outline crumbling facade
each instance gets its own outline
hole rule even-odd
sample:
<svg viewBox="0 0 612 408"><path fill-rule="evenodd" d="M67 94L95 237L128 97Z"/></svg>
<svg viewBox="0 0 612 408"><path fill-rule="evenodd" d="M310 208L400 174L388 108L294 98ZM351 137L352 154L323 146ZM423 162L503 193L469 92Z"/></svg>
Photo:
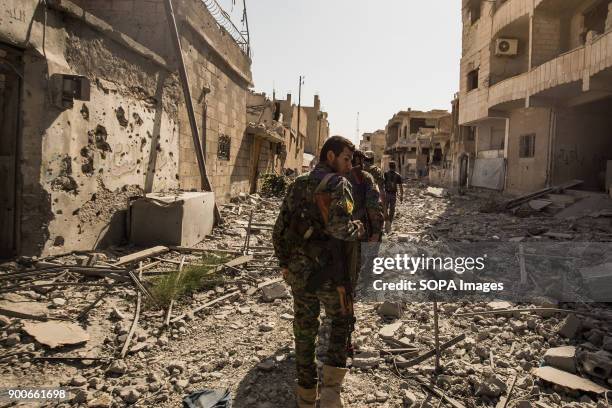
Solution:
<svg viewBox="0 0 612 408"><path fill-rule="evenodd" d="M494 2L463 0L463 41L458 123L462 126L461 137L474 138L474 149L469 180L470 185L515 193L528 192L578 179L583 181L583 188L604 191L607 162L612 159L612 67L612 3L606 0L596 1L511 0ZM473 154L467 150L459 153Z"/></svg>
<svg viewBox="0 0 612 408"><path fill-rule="evenodd" d="M302 107L306 113L307 125L307 133L304 152L311 155L317 156L324 142L329 136L329 128L328 113L321 111L321 103L319 95L314 95L314 102L312 107Z"/></svg>
<svg viewBox="0 0 612 408"><path fill-rule="evenodd" d="M95 1L91 0L0 0L0 62L0 112L3 180L0 187L0 250L2 256L51 254L82 249L93 249L120 242L125 237L126 212L130 199L151 192L200 189L201 182L163 4L161 0L143 2L132 0ZM252 84L249 54L219 26L201 1L185 0L174 4L209 177L218 202L227 201L232 195L249 191L249 160L252 142L246 136L246 102L248 87Z"/></svg>
<svg viewBox="0 0 612 408"><path fill-rule="evenodd" d="M380 167L385 150L386 142L386 135L385 131L380 129L376 131L371 133L364 133L360 142L360 149L364 151L373 151L375 159L375 164Z"/></svg>
<svg viewBox="0 0 612 408"><path fill-rule="evenodd" d="M444 110L434 110L427 112L409 110L396 113L389 121L385 130L386 144L385 153L390 156L390 159L396 162L398 172L404 177L422 177L427 175L430 163L440 163L444 155L443 150L446 146L450 135L450 114Z"/></svg>

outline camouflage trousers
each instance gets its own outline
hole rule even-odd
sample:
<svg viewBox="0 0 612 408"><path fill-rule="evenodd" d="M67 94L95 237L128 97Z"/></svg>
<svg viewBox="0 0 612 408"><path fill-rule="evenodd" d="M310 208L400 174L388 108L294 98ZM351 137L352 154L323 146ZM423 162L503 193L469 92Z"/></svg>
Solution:
<svg viewBox="0 0 612 408"><path fill-rule="evenodd" d="M347 358L347 343L350 332L351 323L349 318L342 314L339 295L336 288L329 284L325 284L314 293L299 287L292 287L294 303L294 321L293 326L295 339L297 383L304 388L315 388L317 383L317 371L315 361L316 340L319 327L319 317L322 303L325 310L326 315L331 321L331 330L328 348L326 352L326 364L338 367L345 367Z"/></svg>
<svg viewBox="0 0 612 408"><path fill-rule="evenodd" d="M397 194L388 192L386 194L386 211L387 219L389 222L393 222L395 215L396 206L397 198Z"/></svg>

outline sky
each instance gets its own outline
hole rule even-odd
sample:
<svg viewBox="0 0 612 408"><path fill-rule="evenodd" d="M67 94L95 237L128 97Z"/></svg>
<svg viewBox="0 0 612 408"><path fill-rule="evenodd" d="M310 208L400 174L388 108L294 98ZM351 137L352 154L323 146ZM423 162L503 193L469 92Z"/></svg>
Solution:
<svg viewBox="0 0 612 408"><path fill-rule="evenodd" d="M256 92L266 92L271 98L274 87L279 100L290 92L297 104L299 75L305 76L302 92L302 106L312 106L315 93L320 95L323 109L329 113L331 135L339 134L357 142L357 113L359 112L359 139L363 133L385 128L386 123L396 112L410 108L414 110L451 109L450 102L459 86L459 65L461 53L461 2L456 0L419 1L415 0L246 0L253 55L252 71ZM232 19L237 27L241 29L242 0L234 0ZM216 0L226 11L231 12L233 0Z"/></svg>

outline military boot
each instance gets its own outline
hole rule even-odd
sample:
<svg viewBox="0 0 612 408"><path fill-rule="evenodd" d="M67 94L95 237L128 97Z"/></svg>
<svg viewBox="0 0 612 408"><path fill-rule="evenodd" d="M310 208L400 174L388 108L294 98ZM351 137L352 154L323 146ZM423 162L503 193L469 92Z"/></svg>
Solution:
<svg viewBox="0 0 612 408"><path fill-rule="evenodd" d="M323 368L322 388L320 390L320 408L342 408L344 405L340 395L341 391L341 386L348 369L324 365Z"/></svg>
<svg viewBox="0 0 612 408"><path fill-rule="evenodd" d="M296 396L297 408L315 408L316 401L317 395L316 388L312 388L310 389L302 387L298 385L296 391Z"/></svg>

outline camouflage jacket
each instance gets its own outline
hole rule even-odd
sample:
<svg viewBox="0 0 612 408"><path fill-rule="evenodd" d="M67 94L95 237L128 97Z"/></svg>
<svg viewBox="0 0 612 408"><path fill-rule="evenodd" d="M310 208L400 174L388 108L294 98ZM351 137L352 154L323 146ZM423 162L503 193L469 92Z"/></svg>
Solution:
<svg viewBox="0 0 612 408"><path fill-rule="evenodd" d="M312 255L312 250L325 251L324 245L316 245L332 237L344 241L358 241L358 227L352 219L354 204L350 185L347 179L337 174L333 174L333 170L325 164L320 163L310 172L300 176L289 186L273 230L273 245L281 268L286 268L295 257L317 259L318 255ZM317 203L317 192L328 196L327 213L323 215ZM331 173L324 187L318 191L324 178Z"/></svg>
<svg viewBox="0 0 612 408"><path fill-rule="evenodd" d="M366 227L368 235L365 239L374 234L381 234L384 226L384 218L382 204L380 198L380 191L373 176L369 172L358 169L353 169L348 178L351 183L355 205L353 218L362 221Z"/></svg>
<svg viewBox="0 0 612 408"><path fill-rule="evenodd" d="M363 169L367 172L372 175L379 189L383 189L384 183L384 175L381 169L374 165L370 166L367 166Z"/></svg>

